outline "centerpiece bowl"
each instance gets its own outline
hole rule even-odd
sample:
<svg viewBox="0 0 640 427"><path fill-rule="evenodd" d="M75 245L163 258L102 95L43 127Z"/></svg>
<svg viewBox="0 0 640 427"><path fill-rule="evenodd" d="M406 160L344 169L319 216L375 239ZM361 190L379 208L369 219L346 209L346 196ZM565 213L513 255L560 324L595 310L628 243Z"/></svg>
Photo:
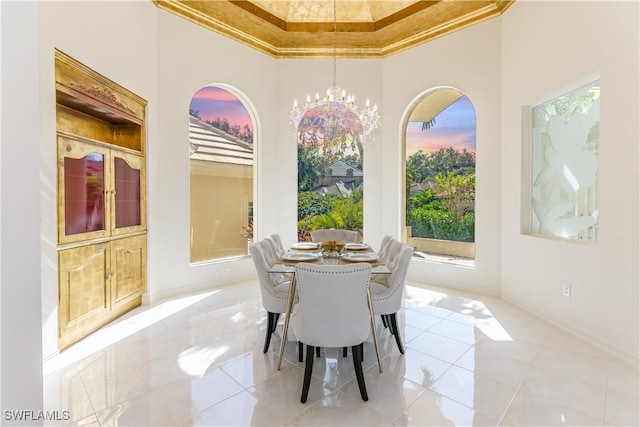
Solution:
<svg viewBox="0 0 640 427"><path fill-rule="evenodd" d="M322 249L322 253L323 257L328 258L336 258L339 256L345 245L345 241L331 240L323 241L320 244Z"/></svg>

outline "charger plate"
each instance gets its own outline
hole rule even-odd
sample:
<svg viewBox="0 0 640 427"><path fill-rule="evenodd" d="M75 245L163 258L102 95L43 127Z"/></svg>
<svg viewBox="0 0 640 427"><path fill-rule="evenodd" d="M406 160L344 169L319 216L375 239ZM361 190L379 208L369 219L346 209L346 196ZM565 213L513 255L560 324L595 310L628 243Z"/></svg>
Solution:
<svg viewBox="0 0 640 427"><path fill-rule="evenodd" d="M287 253L282 257L283 261L290 262L306 262L315 261L321 258L321 256L319 253L299 252L290 252L292 253Z"/></svg>
<svg viewBox="0 0 640 427"><path fill-rule="evenodd" d="M318 243L310 242L299 242L292 245L290 249L297 250L310 251L319 250L319 247L320 248Z"/></svg>
<svg viewBox="0 0 640 427"><path fill-rule="evenodd" d="M379 256L374 253L349 253L347 254L343 254L341 257L342 260L352 262L366 262L375 263L379 261Z"/></svg>
<svg viewBox="0 0 640 427"><path fill-rule="evenodd" d="M365 244L355 243L347 243L344 248L345 250L354 251L359 251L368 250L369 246Z"/></svg>

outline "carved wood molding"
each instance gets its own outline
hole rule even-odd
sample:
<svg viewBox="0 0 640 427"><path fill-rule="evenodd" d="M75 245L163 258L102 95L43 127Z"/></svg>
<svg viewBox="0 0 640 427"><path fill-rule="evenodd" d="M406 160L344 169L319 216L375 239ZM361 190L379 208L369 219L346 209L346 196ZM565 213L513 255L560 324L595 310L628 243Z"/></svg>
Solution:
<svg viewBox="0 0 640 427"><path fill-rule="evenodd" d="M91 96L111 105L135 115L135 111L134 111L126 105L121 102L120 100L109 88L105 87L94 86L89 88L82 84L75 84L71 81L70 85L80 91L87 95Z"/></svg>

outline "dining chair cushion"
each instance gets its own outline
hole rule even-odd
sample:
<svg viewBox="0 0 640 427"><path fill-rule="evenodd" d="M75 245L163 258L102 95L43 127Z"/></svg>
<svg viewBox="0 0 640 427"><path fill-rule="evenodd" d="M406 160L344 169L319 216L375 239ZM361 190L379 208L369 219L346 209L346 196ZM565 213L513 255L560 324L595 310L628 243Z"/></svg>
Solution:
<svg viewBox="0 0 640 427"><path fill-rule="evenodd" d="M378 283L371 281L370 284L370 290L372 297L372 299L374 295L379 296L384 294L388 292L389 290L388 286L384 284ZM384 276L389 274L379 274L379 276Z"/></svg>

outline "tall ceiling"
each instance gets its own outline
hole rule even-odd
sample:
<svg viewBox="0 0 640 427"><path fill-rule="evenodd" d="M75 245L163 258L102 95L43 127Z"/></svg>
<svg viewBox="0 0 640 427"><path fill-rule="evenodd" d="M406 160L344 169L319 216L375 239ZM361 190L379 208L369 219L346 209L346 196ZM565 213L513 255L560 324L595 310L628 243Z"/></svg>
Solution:
<svg viewBox="0 0 640 427"><path fill-rule="evenodd" d="M334 0L151 0L160 8L277 58L332 57L334 53L337 57L370 58L385 57L502 14L515 0L357 0L336 0L334 9Z"/></svg>

